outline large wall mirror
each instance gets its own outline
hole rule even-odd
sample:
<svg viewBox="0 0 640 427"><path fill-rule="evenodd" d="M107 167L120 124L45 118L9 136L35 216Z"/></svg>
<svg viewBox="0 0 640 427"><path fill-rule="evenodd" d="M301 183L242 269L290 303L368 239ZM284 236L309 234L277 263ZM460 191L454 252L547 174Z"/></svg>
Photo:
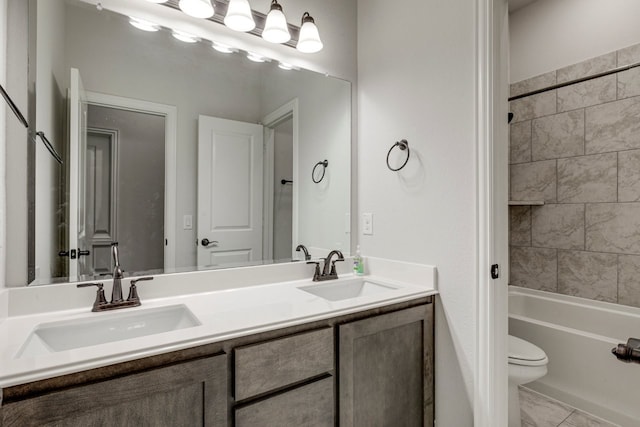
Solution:
<svg viewBox="0 0 640 427"><path fill-rule="evenodd" d="M80 0L30 0L30 20L30 63L35 63L35 123L62 156L65 164L59 165L42 145L36 145L32 166L35 173L35 213L30 236L34 253L29 281L36 285L106 276L112 271L111 244L118 241L121 265L129 275L150 274L294 261L301 258L295 247L303 243L314 256L324 256L329 249L341 249L347 255L350 245L351 83L302 69L283 70L278 62L253 62L244 52L220 53L206 39L191 43L176 39L166 27L150 33L131 25L130 18Z"/></svg>

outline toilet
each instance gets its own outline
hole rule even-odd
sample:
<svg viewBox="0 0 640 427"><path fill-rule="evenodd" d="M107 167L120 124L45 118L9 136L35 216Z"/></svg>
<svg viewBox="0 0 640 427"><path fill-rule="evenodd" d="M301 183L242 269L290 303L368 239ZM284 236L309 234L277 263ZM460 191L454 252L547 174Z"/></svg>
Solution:
<svg viewBox="0 0 640 427"><path fill-rule="evenodd" d="M530 383L546 375L548 359L544 351L535 345L529 342L514 336L509 335L508 340L508 389L509 399L508 416L509 418L508 427L521 427L520 403L518 389L518 385Z"/></svg>

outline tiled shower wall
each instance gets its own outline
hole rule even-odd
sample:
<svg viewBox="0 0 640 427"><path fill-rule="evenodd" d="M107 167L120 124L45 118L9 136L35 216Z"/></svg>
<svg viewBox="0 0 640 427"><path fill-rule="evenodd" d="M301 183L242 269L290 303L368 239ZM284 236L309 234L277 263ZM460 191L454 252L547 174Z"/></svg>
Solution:
<svg viewBox="0 0 640 427"><path fill-rule="evenodd" d="M515 115L510 127L510 201L545 201L543 206L510 206L510 284L530 288L640 307L640 67L512 101L509 110ZM511 85L511 96L524 93L640 61L640 44L633 46Z"/></svg>

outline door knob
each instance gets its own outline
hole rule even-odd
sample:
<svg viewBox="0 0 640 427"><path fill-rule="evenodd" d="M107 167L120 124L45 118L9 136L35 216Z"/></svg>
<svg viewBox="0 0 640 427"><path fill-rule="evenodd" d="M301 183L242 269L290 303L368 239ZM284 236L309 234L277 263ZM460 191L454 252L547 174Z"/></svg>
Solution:
<svg viewBox="0 0 640 427"><path fill-rule="evenodd" d="M212 245L216 245L220 242L216 241L212 241L206 238L205 238L201 240L201 245L206 248Z"/></svg>

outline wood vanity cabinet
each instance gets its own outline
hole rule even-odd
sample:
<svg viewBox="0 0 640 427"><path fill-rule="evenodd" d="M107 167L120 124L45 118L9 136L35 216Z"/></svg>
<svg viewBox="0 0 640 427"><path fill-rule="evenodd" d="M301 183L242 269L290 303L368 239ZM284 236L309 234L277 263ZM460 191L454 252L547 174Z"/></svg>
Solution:
<svg viewBox="0 0 640 427"><path fill-rule="evenodd" d="M52 426L78 427L99 426L121 426L142 427L171 426L208 427L227 426L227 356L221 355L182 363L102 381L61 390L20 401L3 404L1 427Z"/></svg>
<svg viewBox="0 0 640 427"><path fill-rule="evenodd" d="M96 426L192 427L196 426L245 427L424 426L433 426L433 296L336 317L136 360L4 389L0 405L0 427L49 426L81 427Z"/></svg>

